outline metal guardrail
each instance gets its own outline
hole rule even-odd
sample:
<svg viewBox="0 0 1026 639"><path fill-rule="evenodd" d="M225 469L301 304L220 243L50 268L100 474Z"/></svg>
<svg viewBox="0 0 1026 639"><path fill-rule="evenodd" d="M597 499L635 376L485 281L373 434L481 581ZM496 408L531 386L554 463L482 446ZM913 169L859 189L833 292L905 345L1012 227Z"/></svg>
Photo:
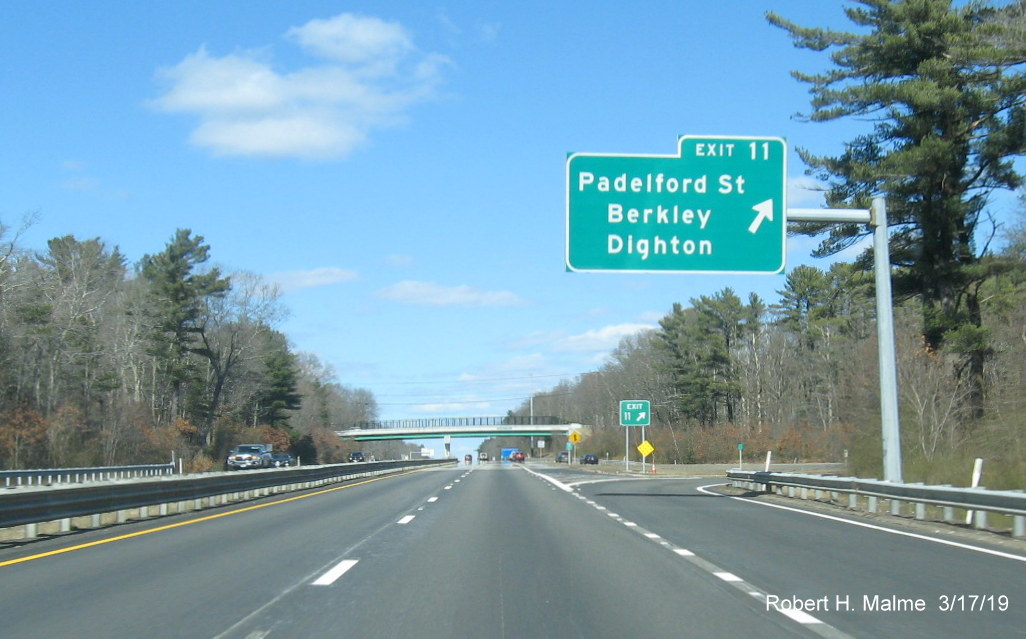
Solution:
<svg viewBox="0 0 1026 639"><path fill-rule="evenodd" d="M60 531L70 531L73 518L92 516L90 527L99 527L102 523L100 514L117 513L117 523L125 522L131 509L143 509L141 516L146 517L150 507L160 506L160 514L174 513L268 495L272 492L304 489L327 483L433 465L452 464L454 459L442 460L415 460L343 464L218 473L186 477L178 476L145 481L138 480L90 485L69 485L57 487L28 487L0 492L0 528L26 525L26 537L36 537L35 525L45 522L60 522Z"/></svg>
<svg viewBox="0 0 1026 639"><path fill-rule="evenodd" d="M913 504L915 519L926 519L926 505L943 508L943 521L955 522L955 508L966 511L968 519L979 529L987 529L987 513L997 513L1011 516L1013 520L1012 535L1019 538L1026 537L1026 491L997 491L978 488L927 485L918 483L893 483L879 480L731 469L726 473L736 487L785 494L789 497L823 499L827 493L836 501L841 493L848 495L848 508L859 509L859 497L865 498L868 511L877 513L880 499L889 500L892 514L901 514L902 504Z"/></svg>
<svg viewBox="0 0 1026 639"><path fill-rule="evenodd" d="M167 464L158 464L50 469L0 470L0 479L5 487L28 485L38 485L87 482L142 477L148 477L174 474L175 466L172 462Z"/></svg>

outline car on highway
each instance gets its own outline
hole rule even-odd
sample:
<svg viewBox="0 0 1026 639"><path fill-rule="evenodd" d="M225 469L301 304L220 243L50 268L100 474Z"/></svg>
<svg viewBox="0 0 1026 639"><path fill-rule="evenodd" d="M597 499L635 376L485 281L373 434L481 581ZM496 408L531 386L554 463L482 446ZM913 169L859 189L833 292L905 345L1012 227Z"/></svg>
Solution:
<svg viewBox="0 0 1026 639"><path fill-rule="evenodd" d="M251 468L266 468L271 466L272 444L240 444L231 449L227 456L225 464L228 470L237 470Z"/></svg>
<svg viewBox="0 0 1026 639"><path fill-rule="evenodd" d="M290 454L284 453L272 453L269 465L273 467L286 467L290 466L294 463L294 459Z"/></svg>
<svg viewBox="0 0 1026 639"><path fill-rule="evenodd" d="M582 464L588 464L597 465L599 462L598 456L594 454L586 454L581 457L580 462Z"/></svg>
<svg viewBox="0 0 1026 639"><path fill-rule="evenodd" d="M348 462L364 462L365 458L363 452L351 452L348 457Z"/></svg>
<svg viewBox="0 0 1026 639"><path fill-rule="evenodd" d="M520 451L515 451L511 456L511 460L515 462L525 462L525 454Z"/></svg>
<svg viewBox="0 0 1026 639"><path fill-rule="evenodd" d="M555 463L569 463L569 453L566 451L560 451L557 455L555 459Z"/></svg>

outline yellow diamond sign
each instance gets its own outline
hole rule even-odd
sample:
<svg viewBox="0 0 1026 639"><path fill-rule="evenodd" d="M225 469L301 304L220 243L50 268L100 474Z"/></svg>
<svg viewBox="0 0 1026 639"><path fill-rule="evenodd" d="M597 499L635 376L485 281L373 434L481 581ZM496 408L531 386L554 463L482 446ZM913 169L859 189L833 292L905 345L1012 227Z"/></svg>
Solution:
<svg viewBox="0 0 1026 639"><path fill-rule="evenodd" d="M646 440L636 447L639 452L643 457L647 457L653 453L655 449L651 443Z"/></svg>
<svg viewBox="0 0 1026 639"><path fill-rule="evenodd" d="M577 431L574 431L569 434L568 439L571 443L576 444L580 443L583 438L581 434Z"/></svg>

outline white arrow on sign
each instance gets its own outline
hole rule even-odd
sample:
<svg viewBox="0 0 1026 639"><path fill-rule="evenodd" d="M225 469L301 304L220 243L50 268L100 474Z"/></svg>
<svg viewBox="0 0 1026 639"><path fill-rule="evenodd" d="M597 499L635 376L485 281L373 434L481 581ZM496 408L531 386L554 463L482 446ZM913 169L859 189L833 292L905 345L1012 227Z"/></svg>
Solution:
<svg viewBox="0 0 1026 639"><path fill-rule="evenodd" d="M773 221L773 199L768 199L752 207L758 214L750 225L749 224L748 231L754 235L759 229L763 220Z"/></svg>
<svg viewBox="0 0 1026 639"><path fill-rule="evenodd" d="M641 421L645 420L647 413L645 412L639 412L636 421Z"/></svg>

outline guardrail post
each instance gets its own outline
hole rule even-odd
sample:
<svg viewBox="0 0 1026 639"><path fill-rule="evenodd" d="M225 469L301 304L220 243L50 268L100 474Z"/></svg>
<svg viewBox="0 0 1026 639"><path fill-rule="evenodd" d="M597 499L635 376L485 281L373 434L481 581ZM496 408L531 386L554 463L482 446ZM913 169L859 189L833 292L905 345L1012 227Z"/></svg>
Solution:
<svg viewBox="0 0 1026 639"><path fill-rule="evenodd" d="M1017 515L1013 517L1013 536L1019 538L1026 537L1026 516Z"/></svg>

